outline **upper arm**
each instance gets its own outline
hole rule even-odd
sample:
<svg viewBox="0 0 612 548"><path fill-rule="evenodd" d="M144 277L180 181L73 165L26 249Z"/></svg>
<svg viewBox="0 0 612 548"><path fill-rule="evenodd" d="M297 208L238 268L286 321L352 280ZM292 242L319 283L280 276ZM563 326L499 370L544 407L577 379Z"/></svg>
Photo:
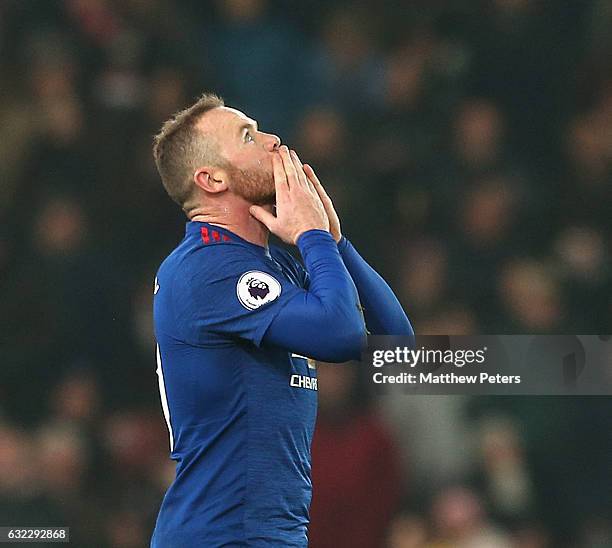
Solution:
<svg viewBox="0 0 612 548"><path fill-rule="evenodd" d="M248 340L258 346L270 323L283 307L295 296L306 292L287 280L267 262L248 251L229 244L200 248L184 261L174 283L175 310L184 332L196 343L203 343L209 333Z"/></svg>
<svg viewBox="0 0 612 548"><path fill-rule="evenodd" d="M281 257L283 263L306 290L293 296L272 320L264 336L264 343L279 347L320 360L331 362L340 362L359 358L366 331L354 285L342 263L338 260L337 269L327 267L319 270L315 283L311 285L310 276L303 266L287 252L283 251Z"/></svg>
<svg viewBox="0 0 612 548"><path fill-rule="evenodd" d="M322 275L309 291L299 287L290 281L269 261L243 248L228 244L201 248L188 257L181 266L174 282L174 297L175 313L187 340L196 344L206 344L212 335L243 339L260 347L262 342L324 361L345 361L358 358L365 334L365 326L359 310L356 292L348 274Z"/></svg>
<svg viewBox="0 0 612 548"><path fill-rule="evenodd" d="M341 362L359 359L361 350L364 344L366 334L365 325L362 320L353 321L338 308L326 306L314 295L307 293L303 295L295 295L278 313L271 321L264 336L263 343L277 346L319 360L329 362ZM358 317L356 311L352 316Z"/></svg>

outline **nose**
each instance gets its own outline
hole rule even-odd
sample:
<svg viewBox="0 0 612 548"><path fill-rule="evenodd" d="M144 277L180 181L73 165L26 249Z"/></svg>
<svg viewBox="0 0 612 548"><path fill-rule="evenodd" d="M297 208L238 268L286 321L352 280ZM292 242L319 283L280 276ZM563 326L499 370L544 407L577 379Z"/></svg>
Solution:
<svg viewBox="0 0 612 548"><path fill-rule="evenodd" d="M279 137L273 134L266 134L265 146L268 151L273 152L278 150L280 146L281 141Z"/></svg>

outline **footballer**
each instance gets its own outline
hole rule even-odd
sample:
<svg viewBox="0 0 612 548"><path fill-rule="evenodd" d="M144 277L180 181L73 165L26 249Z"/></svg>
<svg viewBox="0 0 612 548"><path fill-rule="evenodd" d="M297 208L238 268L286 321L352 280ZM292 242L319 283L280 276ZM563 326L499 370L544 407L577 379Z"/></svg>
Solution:
<svg viewBox="0 0 612 548"><path fill-rule="evenodd" d="M198 101L166 122L154 140L154 158L166 191L188 216L184 238L162 263L155 279L154 317L157 346L157 370L162 406L169 431L171 458L176 461L176 476L163 499L151 542L152 548L229 547L306 547L312 486L310 449L317 409L317 385L315 361L342 362L359 358L368 331L374 334L413 335L411 324L388 284L367 264L341 232L340 223L332 203L313 170L275 136L260 130L256 122L241 112L227 106L215 94L204 94ZM282 248L268 243L270 233L298 248L303 264Z"/></svg>

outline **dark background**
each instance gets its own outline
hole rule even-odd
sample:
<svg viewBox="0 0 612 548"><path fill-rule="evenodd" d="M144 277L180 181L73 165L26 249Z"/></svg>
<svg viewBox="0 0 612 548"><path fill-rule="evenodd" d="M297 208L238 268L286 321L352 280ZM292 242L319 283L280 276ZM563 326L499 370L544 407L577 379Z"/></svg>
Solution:
<svg viewBox="0 0 612 548"><path fill-rule="evenodd" d="M146 547L163 492L173 473L157 389L151 321L152 282L158 264L183 236L185 218L164 193L151 158L152 136L172 113L188 105L204 90L214 91L296 149L313 166L336 203L346 235L394 287L419 334L591 334L612 332L610 233L612 214L612 5L608 0L370 1L227 0L218 2L153 0L1 0L0 19L0 525L69 525L75 546ZM343 548L612 546L612 407L609 398L548 398L386 397L375 402L356 366L320 367L321 412L313 450L315 494L312 511L311 546Z"/></svg>

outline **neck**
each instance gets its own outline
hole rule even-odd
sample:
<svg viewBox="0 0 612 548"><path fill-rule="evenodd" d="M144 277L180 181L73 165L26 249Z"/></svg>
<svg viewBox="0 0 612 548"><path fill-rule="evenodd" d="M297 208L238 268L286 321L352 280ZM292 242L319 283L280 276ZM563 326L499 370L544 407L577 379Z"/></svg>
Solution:
<svg viewBox="0 0 612 548"><path fill-rule="evenodd" d="M199 207L188 214L190 221L206 222L226 229L232 232L248 242L264 247L268 246L269 231L266 226L250 215L249 211L250 203L240 199L233 203L221 206L211 207ZM271 212L273 206L266 206Z"/></svg>

